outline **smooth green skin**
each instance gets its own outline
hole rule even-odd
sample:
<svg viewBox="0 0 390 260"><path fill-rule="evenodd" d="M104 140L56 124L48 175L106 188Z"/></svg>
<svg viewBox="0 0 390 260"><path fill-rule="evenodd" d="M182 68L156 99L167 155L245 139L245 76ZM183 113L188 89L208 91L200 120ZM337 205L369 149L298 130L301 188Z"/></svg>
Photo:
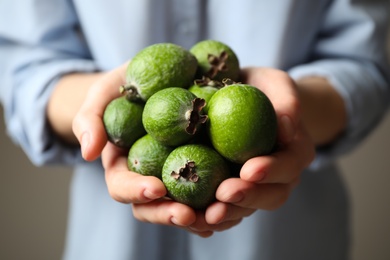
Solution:
<svg viewBox="0 0 390 260"><path fill-rule="evenodd" d="M145 176L155 176L162 180L162 171L163 165L166 159L173 149L172 147L165 146L158 142L153 138L150 135L146 134L135 142L130 149L128 155L128 166L129 170L136 172Z"/></svg>
<svg viewBox="0 0 390 260"><path fill-rule="evenodd" d="M126 76L127 84L133 85L137 90L142 100L146 101L148 99L156 92L165 88L174 87L188 88L193 80L197 69L197 59L187 50L178 45L167 43L158 43L145 48L135 55L127 67Z"/></svg>
<svg viewBox="0 0 390 260"><path fill-rule="evenodd" d="M243 84L227 85L212 96L210 101L208 114L209 118L208 125L209 136L214 147L220 154L232 162L242 164L251 158L271 153L275 146L277 135L277 123L276 114L271 102L265 94L255 87Z"/></svg>
<svg viewBox="0 0 390 260"><path fill-rule="evenodd" d="M188 144L179 147L172 151L165 161L163 168L162 179L167 189L169 197L176 201L187 205L195 209L204 209L213 202L215 201L215 192L222 181L230 177L230 172L226 161L213 148L198 144ZM189 161L195 161L195 170L199 178L197 182L191 182L182 177L176 179L171 175L172 171L177 172Z"/></svg>
<svg viewBox="0 0 390 260"><path fill-rule="evenodd" d="M208 110L208 105L209 101L214 94L218 91L218 88L212 86L208 86L192 85L188 90L194 94L198 97L203 99L206 101L206 105L203 109L203 110L206 114Z"/></svg>
<svg viewBox="0 0 390 260"><path fill-rule="evenodd" d="M206 76L211 67L208 61L208 54L219 56L225 50L228 54L228 58L226 64L228 69L225 71L221 71L212 79L215 80L221 81L226 78L228 78L234 81L239 81L240 71L240 67L238 58L234 51L227 45L221 42L214 40L205 40L197 43L192 47L191 47L190 51L196 58L198 62L198 68L196 76L198 78L202 78L202 76Z"/></svg>
<svg viewBox="0 0 390 260"><path fill-rule="evenodd" d="M187 142L195 135L186 132L186 129L189 123L188 115L193 109L192 101L197 97L187 89L179 88L166 88L156 93L147 100L142 117L143 124L147 133L151 135L155 139L161 143L168 146L178 146Z"/></svg>
<svg viewBox="0 0 390 260"><path fill-rule="evenodd" d="M123 148L130 148L135 141L146 133L142 123L142 117L144 105L139 103L128 101L124 95L113 100L109 103L105 109L103 117L103 121L105 128L107 134L108 140L117 146Z"/></svg>

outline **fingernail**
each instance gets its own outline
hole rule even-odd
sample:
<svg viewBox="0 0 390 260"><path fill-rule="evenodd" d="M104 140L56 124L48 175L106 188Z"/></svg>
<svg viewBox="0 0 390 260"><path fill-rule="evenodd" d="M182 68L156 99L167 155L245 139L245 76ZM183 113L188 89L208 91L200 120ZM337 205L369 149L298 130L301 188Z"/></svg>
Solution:
<svg viewBox="0 0 390 260"><path fill-rule="evenodd" d="M223 201L226 202L233 203L237 203L243 200L244 198L244 194L242 192L238 192L234 194L229 197L225 200Z"/></svg>
<svg viewBox="0 0 390 260"><path fill-rule="evenodd" d="M262 171L256 174L257 176L257 180L255 182L259 183L265 180L267 175L267 172L266 171Z"/></svg>
<svg viewBox="0 0 390 260"><path fill-rule="evenodd" d="M154 194L156 193L150 192L150 191L146 189L147 190L144 190L143 194L147 199L154 200L160 198L161 196Z"/></svg>
<svg viewBox="0 0 390 260"><path fill-rule="evenodd" d="M192 231L196 232L200 232L201 230L192 226L188 226L188 230L189 229Z"/></svg>
<svg viewBox="0 0 390 260"><path fill-rule="evenodd" d="M177 220L175 217L171 217L170 221L171 221L172 224L176 225L181 226L181 225Z"/></svg>
<svg viewBox="0 0 390 260"><path fill-rule="evenodd" d="M85 157L85 156L87 149L88 146L90 141L90 134L88 132L84 132L81 137L80 143L81 145L81 149L83 157Z"/></svg>
<svg viewBox="0 0 390 260"><path fill-rule="evenodd" d="M280 120L281 122L281 126L282 138L284 142L291 142L295 134L295 130L292 121L289 116L283 115Z"/></svg>

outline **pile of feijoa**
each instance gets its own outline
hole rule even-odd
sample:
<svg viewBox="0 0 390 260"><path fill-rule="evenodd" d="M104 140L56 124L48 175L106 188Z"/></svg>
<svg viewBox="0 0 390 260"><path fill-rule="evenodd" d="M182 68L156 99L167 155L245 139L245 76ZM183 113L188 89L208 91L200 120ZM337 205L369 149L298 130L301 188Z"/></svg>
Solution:
<svg viewBox="0 0 390 260"><path fill-rule="evenodd" d="M172 43L161 43L148 46L135 55L127 67L126 76L126 84L120 87L121 96L113 100L106 108L103 119L109 142L128 150L128 169L137 173L160 178L166 186L169 198L198 209L204 209L215 200L215 192L221 181L234 176L231 170L234 166L241 165L253 157L268 154L273 151L276 141L277 125L275 111L270 101L264 93L254 86L240 83L240 66L236 53L224 43L213 40L204 40L196 44L189 50Z"/></svg>

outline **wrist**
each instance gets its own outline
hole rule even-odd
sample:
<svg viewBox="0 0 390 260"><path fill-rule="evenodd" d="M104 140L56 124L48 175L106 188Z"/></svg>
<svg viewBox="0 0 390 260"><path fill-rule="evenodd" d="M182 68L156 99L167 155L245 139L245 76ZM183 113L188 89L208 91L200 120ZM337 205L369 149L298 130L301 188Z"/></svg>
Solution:
<svg viewBox="0 0 390 260"><path fill-rule="evenodd" d="M320 77L306 77L308 78L303 78L296 81L297 86L302 109L302 120L310 135L314 143L318 146L327 145L339 137L345 129L347 120L347 116L344 101L337 91L332 86L327 79Z"/></svg>
<svg viewBox="0 0 390 260"><path fill-rule="evenodd" d="M80 108L87 94L89 88L101 75L101 73L76 73L72 74L64 75L57 83L48 102L46 113L47 120L52 129L55 134L66 142L72 144L77 144L78 142L72 131L72 123L74 117Z"/></svg>

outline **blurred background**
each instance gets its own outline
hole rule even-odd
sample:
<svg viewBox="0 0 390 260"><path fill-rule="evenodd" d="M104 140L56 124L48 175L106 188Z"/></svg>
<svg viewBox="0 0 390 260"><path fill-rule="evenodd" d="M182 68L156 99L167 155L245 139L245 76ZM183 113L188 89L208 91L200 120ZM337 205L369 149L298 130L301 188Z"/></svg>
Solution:
<svg viewBox="0 0 390 260"><path fill-rule="evenodd" d="M0 170L1 174L0 191L0 260L47 260L60 259L62 252L66 227L69 183L72 174L70 169L49 167L37 168L32 165L21 150L13 145L5 133L5 128L0 107ZM390 143L390 115L388 115L383 122L369 138L353 153L341 159L340 164L344 171L345 180L351 194L352 206L352 216L353 260L365 260L369 259L382 260L390 260L390 223L390 199L390 155L389 151Z"/></svg>

